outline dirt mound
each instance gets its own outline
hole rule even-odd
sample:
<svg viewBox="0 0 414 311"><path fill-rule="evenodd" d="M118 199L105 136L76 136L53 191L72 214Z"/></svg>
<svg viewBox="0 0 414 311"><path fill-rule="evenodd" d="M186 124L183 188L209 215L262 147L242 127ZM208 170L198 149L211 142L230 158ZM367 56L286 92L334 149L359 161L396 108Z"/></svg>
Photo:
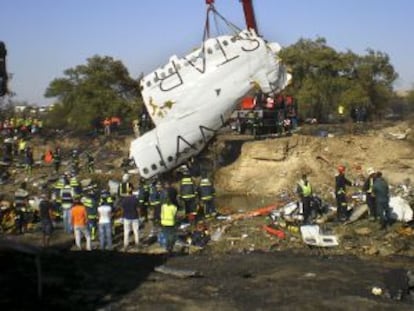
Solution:
<svg viewBox="0 0 414 311"><path fill-rule="evenodd" d="M240 156L236 162L217 171L215 177L216 187L220 192L253 195L274 195L284 191L294 191L297 181L303 173L307 173L313 185L314 190L325 195L332 191L337 165L342 164L346 166L348 178L355 180L366 174L366 170L369 166L381 171L390 184L400 184L414 173L414 160L412 156L414 145L409 129L412 123L404 122L396 126L380 129L367 130L365 134L345 134L340 136L330 135L322 137L298 134L288 137L249 142L244 143Z"/></svg>

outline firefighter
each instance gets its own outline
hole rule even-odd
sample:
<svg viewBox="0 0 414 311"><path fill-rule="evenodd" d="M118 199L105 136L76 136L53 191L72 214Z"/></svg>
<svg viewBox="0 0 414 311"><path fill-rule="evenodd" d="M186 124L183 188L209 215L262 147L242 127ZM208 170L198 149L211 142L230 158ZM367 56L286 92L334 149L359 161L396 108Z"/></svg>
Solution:
<svg viewBox="0 0 414 311"><path fill-rule="evenodd" d="M73 229L71 219L72 219L72 215L71 211L74 201L75 196L74 195L74 191L73 189L67 181L63 182L67 184L62 185L64 186L60 189L59 197L60 205L61 206L64 229L66 233L72 233Z"/></svg>
<svg viewBox="0 0 414 311"><path fill-rule="evenodd" d="M73 171L71 174L69 181L69 184L72 189L73 189L73 193L74 197L80 197L82 190L81 184L80 183L77 177L75 172Z"/></svg>
<svg viewBox="0 0 414 311"><path fill-rule="evenodd" d="M188 168L184 168L182 172L184 177L180 181L179 192L179 196L184 205L185 213L190 223L194 222L197 214L196 209L196 190L194 182L190 175Z"/></svg>
<svg viewBox="0 0 414 311"><path fill-rule="evenodd" d="M97 209L97 203L94 194L91 192L89 192L82 196L81 201L86 208L87 214L87 223L88 229L91 235L91 239L94 241L96 239L97 229L97 222L98 218Z"/></svg>
<svg viewBox="0 0 414 311"><path fill-rule="evenodd" d="M337 204L337 217L338 221L342 222L347 220L348 217L347 212L347 207L346 186L352 186L353 184L352 182L345 177L345 166L341 165L339 165L337 169L338 169L338 173L335 177L335 192Z"/></svg>
<svg viewBox="0 0 414 311"><path fill-rule="evenodd" d="M378 216L377 215L376 208L375 195L373 192L373 188L375 177L375 170L371 167L367 169L367 173L368 177L363 185L362 190L365 192L366 196L366 204L368 205L370 216L370 220L372 221L376 221Z"/></svg>
<svg viewBox="0 0 414 311"><path fill-rule="evenodd" d="M73 149L72 151L71 158L71 164L72 170L76 173L78 173L79 169L79 165L80 161L79 157L79 153L77 149Z"/></svg>
<svg viewBox="0 0 414 311"><path fill-rule="evenodd" d="M153 219L154 225L158 226L160 224L161 210L161 197L162 185L160 181L154 181L150 187L149 190L149 200L148 198L149 203L149 207L151 208L153 215Z"/></svg>
<svg viewBox="0 0 414 311"><path fill-rule="evenodd" d="M32 174L32 170L34 162L33 156L33 152L31 147L29 146L28 145L25 151L25 168L26 172L30 177Z"/></svg>
<svg viewBox="0 0 414 311"><path fill-rule="evenodd" d="M27 232L28 221L29 215L29 210L28 197L29 193L26 190L26 182L22 183L19 189L15 192L14 197L14 205L16 217L15 215L15 221L16 231L20 234Z"/></svg>
<svg viewBox="0 0 414 311"><path fill-rule="evenodd" d="M125 197L129 196L130 190L133 190L133 185L129 180L129 174L125 173L122 177L122 181L119 186L118 189L118 196L122 198Z"/></svg>
<svg viewBox="0 0 414 311"><path fill-rule="evenodd" d="M137 196L139 204L140 214L144 219L146 221L148 221L148 216L149 196L149 187L148 185L143 178L141 178L139 183Z"/></svg>
<svg viewBox="0 0 414 311"><path fill-rule="evenodd" d="M92 154L90 152L86 151L87 163L87 168L89 173L94 173L95 170L94 165L94 158Z"/></svg>
<svg viewBox="0 0 414 311"><path fill-rule="evenodd" d="M53 161L55 173L59 173L60 166L61 162L61 149L58 147L56 147L53 153Z"/></svg>
<svg viewBox="0 0 414 311"><path fill-rule="evenodd" d="M200 181L200 183L198 189L198 194L202 207L202 212L207 218L216 216L216 208L214 203L215 189L212 183L207 176L204 175Z"/></svg>

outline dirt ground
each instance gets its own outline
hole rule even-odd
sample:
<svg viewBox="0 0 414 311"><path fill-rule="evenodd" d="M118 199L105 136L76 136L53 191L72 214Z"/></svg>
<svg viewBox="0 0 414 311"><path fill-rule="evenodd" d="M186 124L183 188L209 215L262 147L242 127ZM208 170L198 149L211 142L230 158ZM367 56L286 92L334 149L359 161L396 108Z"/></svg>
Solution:
<svg viewBox="0 0 414 311"><path fill-rule="evenodd" d="M414 269L412 258L404 257L374 258L362 260L354 256L339 256L315 249L308 249L289 251L247 251L216 254L209 249L190 256L177 255L167 259L161 255L156 255L133 253L92 251L69 251L63 237L58 245L58 239L55 235L54 248L41 253L43 294L41 301L36 296L36 272L33 258L28 255L4 252L0 253L0 264L8 269L3 270L0 279L1 288L0 303L3 310L104 310L371 310L412 310L412 301L397 301L381 296L371 295L372 287L387 288L387 274L399 275L404 269ZM198 277L180 278L155 272L154 268L162 264L176 269L193 270L198 272Z"/></svg>
<svg viewBox="0 0 414 311"><path fill-rule="evenodd" d="M210 234L223 230L220 240L212 241L203 249L191 254L177 252L175 256L167 258L162 254L152 253L142 248L127 253L118 251L106 252L95 250L91 252L73 251L73 238L56 229L52 238L52 248L41 251L43 295L40 301L37 296L35 263L32 256L9 251L0 252L2 271L0 275L0 308L6 310L32 310L36 307L45 310L295 310L413 310L412 300L395 301L385 295L375 296L371 293L373 287L393 290L387 278L391 273L398 282L398 275L407 270L414 270L414 233L402 234L402 223L396 223L386 231L380 231L378 225L364 218L350 225L342 225L329 221L321 225L323 229L334 233L340 238L340 246L332 249L313 249L305 245L297 233L287 231L285 240L264 233L262 226L270 221L266 216L229 221L223 220L207 220ZM220 168L215 172L214 179L219 195L217 202L220 213L232 215L274 203L285 195L292 195L297 179L306 171L317 193L327 200L332 200L333 178L337 164L346 164L348 178L358 180L370 166L383 171L385 177L394 188L403 183L408 184L414 170L413 150L414 140L410 133L404 140L392 134L403 134L413 126L413 120L408 120L397 124L322 126L306 126L289 137L243 142L240 155L234 163ZM81 178L93 177L103 183L112 178L120 178L122 160L128 153L130 137L79 139L62 137L58 140L48 139L38 143L42 148L47 144L53 148L58 142L67 153L74 145L82 150L89 148L96 158L97 173L91 176L82 171ZM161 264L177 269L197 271L200 277L180 278L153 271ZM38 168L29 180L32 191L52 177L51 168ZM13 182L1 187L1 192L8 196L26 176L21 169L15 169L12 176ZM41 236L37 230L22 236L8 235L7 238L39 246Z"/></svg>

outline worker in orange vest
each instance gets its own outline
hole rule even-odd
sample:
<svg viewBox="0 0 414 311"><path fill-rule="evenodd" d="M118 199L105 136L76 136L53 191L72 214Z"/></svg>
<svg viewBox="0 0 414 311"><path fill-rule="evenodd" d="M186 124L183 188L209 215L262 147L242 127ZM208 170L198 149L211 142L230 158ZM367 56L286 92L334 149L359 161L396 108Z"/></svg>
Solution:
<svg viewBox="0 0 414 311"><path fill-rule="evenodd" d="M105 136L109 136L111 131L111 121L109 117L106 117L104 121L103 122L104 128L104 132Z"/></svg>

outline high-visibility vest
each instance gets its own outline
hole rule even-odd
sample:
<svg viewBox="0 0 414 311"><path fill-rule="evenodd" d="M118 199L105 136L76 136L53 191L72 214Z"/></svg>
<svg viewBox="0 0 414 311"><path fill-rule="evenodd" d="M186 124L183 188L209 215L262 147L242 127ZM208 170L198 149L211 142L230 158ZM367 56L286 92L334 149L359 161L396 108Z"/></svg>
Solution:
<svg viewBox="0 0 414 311"><path fill-rule="evenodd" d="M203 201L208 201L212 199L214 194L214 189L209 179L205 178L201 180L200 185L199 191L200 199Z"/></svg>
<svg viewBox="0 0 414 311"><path fill-rule="evenodd" d="M312 189L310 183L308 182L306 186L302 180L299 184L302 190L302 193L304 197L307 197L311 195L312 191Z"/></svg>
<svg viewBox="0 0 414 311"><path fill-rule="evenodd" d="M175 218L177 210L177 207L173 204L168 204L166 203L162 205L161 210L161 225L164 226L174 226L175 224Z"/></svg>
<svg viewBox="0 0 414 311"><path fill-rule="evenodd" d="M128 182L124 182L119 185L119 195L123 197L129 195L129 192L131 188L131 184Z"/></svg>
<svg viewBox="0 0 414 311"><path fill-rule="evenodd" d="M183 177L180 184L180 192L181 198L186 199L193 198L195 197L195 193L193 180L189 177Z"/></svg>

